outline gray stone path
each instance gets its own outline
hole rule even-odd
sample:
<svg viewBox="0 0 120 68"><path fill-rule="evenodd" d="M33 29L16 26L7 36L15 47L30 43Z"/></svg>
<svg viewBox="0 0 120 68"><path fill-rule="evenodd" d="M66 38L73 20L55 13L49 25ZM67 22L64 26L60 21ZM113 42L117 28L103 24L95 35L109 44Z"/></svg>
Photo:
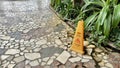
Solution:
<svg viewBox="0 0 120 68"><path fill-rule="evenodd" d="M81 55L75 52L69 50L69 48L71 45L72 40L73 36L70 35L72 34L68 34L74 31L73 30L57 17L49 8L49 1L51 0L1 0L0 3L0 68L85 68L83 67L90 68L95 68L96 63L95 62L91 56L92 51L94 47L96 46L92 45L87 46L89 44L85 41L85 46L89 47L85 50L87 50L87 54L83 55Z"/></svg>

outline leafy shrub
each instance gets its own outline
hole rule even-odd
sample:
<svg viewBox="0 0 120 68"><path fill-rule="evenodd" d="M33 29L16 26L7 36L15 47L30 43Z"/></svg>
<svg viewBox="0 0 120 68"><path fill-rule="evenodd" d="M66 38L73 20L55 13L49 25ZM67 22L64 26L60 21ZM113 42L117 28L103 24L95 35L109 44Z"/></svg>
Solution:
<svg viewBox="0 0 120 68"><path fill-rule="evenodd" d="M105 43L106 40L109 40L111 32L115 29L119 27L120 19L120 3L119 5L117 0L84 0L85 4L82 8L81 10L83 11L87 11L86 13L86 15L88 11L90 14L85 21L85 27L86 31L92 31L93 35L96 35L97 40L98 39L97 43L102 44L100 43ZM91 29L89 28L93 27L96 29L89 30L87 29ZM104 38L100 39L102 38L98 38L102 36ZM96 41L95 37L94 40L95 41ZM101 40L103 41L100 41Z"/></svg>
<svg viewBox="0 0 120 68"><path fill-rule="evenodd" d="M61 15L61 19L62 18L65 20L71 21L76 23L81 19L85 20L85 34L87 38L88 36L90 41L95 41L96 43L94 44L98 45L102 45L101 44L107 45L108 42L114 42L116 46L120 46L120 3L119 5L120 1L118 0L83 0L84 2L84 4L82 6L77 4L77 6L75 6L73 5L73 1L69 0L51 0L51 5L55 10L57 12Z"/></svg>
<svg viewBox="0 0 120 68"><path fill-rule="evenodd" d="M80 13L81 6L80 5L76 6L73 5L73 1L69 0L51 0L51 5L55 10L57 12L61 15L60 17L65 20L72 21L70 22L75 22L75 18L77 18L77 17ZM82 17L81 16L81 18L82 18ZM79 17L79 19L80 19L80 18ZM76 20L76 22L77 22L77 21Z"/></svg>

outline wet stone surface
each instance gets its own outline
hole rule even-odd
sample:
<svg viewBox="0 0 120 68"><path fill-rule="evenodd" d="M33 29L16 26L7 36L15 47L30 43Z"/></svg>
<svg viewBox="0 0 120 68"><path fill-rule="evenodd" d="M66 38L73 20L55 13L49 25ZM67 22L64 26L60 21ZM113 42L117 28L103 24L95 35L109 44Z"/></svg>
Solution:
<svg viewBox="0 0 120 68"><path fill-rule="evenodd" d="M85 45L87 49L85 50L90 51L88 54L82 55L77 53L70 50L68 49L70 48L74 33L73 29L72 29L62 21L50 10L49 5L50 0L1 0L0 3L0 67L3 68L71 68L85 68L83 67L90 68L94 68L96 64L91 56L91 54L95 54L93 52L95 48L95 46L93 45L89 45L89 44L88 40ZM103 51L97 48L96 47L96 51L100 53L96 53L98 58L100 58L100 55L102 55L104 60L100 60L98 61L108 62L107 59L108 59L108 55L104 53L102 53ZM110 66L112 67L111 62L104 64L103 68L104 67L106 67ZM62 61L61 57L65 57L64 63L63 61ZM96 55L93 56L96 57ZM119 60L119 58L116 59Z"/></svg>
<svg viewBox="0 0 120 68"><path fill-rule="evenodd" d="M4 54L6 50L7 49L0 48L0 55Z"/></svg>
<svg viewBox="0 0 120 68"><path fill-rule="evenodd" d="M22 39L23 34L21 33L23 32L17 31L16 32L10 33L8 33L8 35L18 40L19 38L19 40Z"/></svg>
<svg viewBox="0 0 120 68"><path fill-rule="evenodd" d="M48 47L40 50L41 56L42 57L40 58L51 57L56 53L61 54L62 51L63 53L63 49L62 48L51 46L53 47Z"/></svg>
<svg viewBox="0 0 120 68"><path fill-rule="evenodd" d="M112 52L114 53L109 54L109 60L108 61L112 64L114 68L120 68L120 54L118 53Z"/></svg>

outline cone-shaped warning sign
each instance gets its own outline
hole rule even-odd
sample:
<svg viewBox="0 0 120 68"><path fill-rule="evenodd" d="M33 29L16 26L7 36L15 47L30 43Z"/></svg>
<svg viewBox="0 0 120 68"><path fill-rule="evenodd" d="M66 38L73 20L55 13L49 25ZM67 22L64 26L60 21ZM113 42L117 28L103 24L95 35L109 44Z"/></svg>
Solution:
<svg viewBox="0 0 120 68"><path fill-rule="evenodd" d="M84 46L84 42L83 44L84 40L84 24L83 20L81 21L79 21L77 26L76 30L72 44L73 45L69 48L72 50L79 53L84 54L84 50L83 52Z"/></svg>

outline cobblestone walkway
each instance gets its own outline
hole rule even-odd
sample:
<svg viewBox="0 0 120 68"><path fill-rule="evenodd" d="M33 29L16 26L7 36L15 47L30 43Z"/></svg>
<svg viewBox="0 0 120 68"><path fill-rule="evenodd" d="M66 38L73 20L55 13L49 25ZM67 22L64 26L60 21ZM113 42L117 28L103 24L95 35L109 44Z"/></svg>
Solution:
<svg viewBox="0 0 120 68"><path fill-rule="evenodd" d="M95 62L91 56L92 51L91 47L92 47L90 44L88 51L86 55L81 55L69 50L69 48L71 45L72 40L72 36L69 34L67 33L72 32L73 32L73 30L57 17L49 8L49 0L1 0L0 3L0 68L96 68L96 66Z"/></svg>

